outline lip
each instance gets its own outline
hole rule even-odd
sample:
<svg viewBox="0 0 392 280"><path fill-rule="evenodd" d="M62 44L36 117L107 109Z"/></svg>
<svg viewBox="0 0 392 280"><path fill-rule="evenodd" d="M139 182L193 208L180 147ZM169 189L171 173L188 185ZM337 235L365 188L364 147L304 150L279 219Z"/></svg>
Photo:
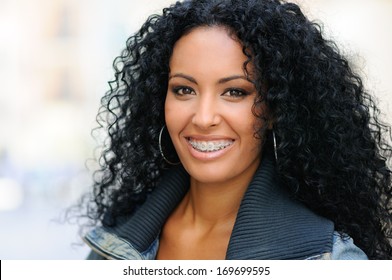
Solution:
<svg viewBox="0 0 392 280"><path fill-rule="evenodd" d="M230 151L235 144L235 139L226 136L212 135L207 136L203 135L191 135L184 137L185 142L191 155L192 156L198 160L207 161L214 160L219 158L226 154L226 153ZM190 139L198 141L215 141L213 142L220 141L232 141L233 143L226 147L217 151L203 152L196 149L191 145L189 141Z"/></svg>

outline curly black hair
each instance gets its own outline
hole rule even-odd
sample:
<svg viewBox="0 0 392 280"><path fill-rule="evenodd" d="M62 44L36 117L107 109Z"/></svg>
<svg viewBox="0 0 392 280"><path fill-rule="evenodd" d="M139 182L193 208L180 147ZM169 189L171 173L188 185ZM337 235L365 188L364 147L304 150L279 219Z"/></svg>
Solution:
<svg viewBox="0 0 392 280"><path fill-rule="evenodd" d="M119 217L133 212L136 207L144 202L148 194L155 188L165 169L170 168L161 158L158 145L159 132L164 124L164 105L168 82L169 62L174 45L181 36L198 26L224 26L239 40L256 73L254 82L258 91L255 107L265 102L268 108L268 120L273 122L274 130L277 140L277 169L281 180L295 198L317 213L333 221L337 231L350 235L370 259L392 259L392 206L391 171L388 166L392 151L390 143L390 127L382 123L373 97L365 91L360 77L354 73L351 66L334 43L324 38L320 25L307 19L296 4L275 0L190 0L176 3L164 9L162 14L150 16L139 31L128 39L124 51L114 60L115 79L109 83L110 89L103 98L97 120L101 128L105 129L108 137L99 160L100 169L95 172L92 198L88 204L87 215L93 220L112 227ZM271 141L266 141L264 145L271 145Z"/></svg>

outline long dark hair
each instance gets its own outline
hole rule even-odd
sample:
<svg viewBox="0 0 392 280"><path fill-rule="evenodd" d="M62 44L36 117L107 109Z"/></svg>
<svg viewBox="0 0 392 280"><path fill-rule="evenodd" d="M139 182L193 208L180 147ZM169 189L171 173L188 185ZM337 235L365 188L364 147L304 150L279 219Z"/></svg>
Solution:
<svg viewBox="0 0 392 280"><path fill-rule="evenodd" d="M335 44L323 38L320 26L306 19L297 5L276 0L197 0L179 2L163 10L163 14L151 16L136 34L127 39L126 47L114 63L115 78L110 84L110 89L102 99L102 106L98 116L98 122L108 135L99 161L101 168L95 174L92 199L87 202L87 216L108 226L114 225L118 217L132 213L136 207L144 202L148 193L155 188L165 168L171 168L161 158L158 146L158 135L164 123L164 107L169 69L169 61L175 42L185 33L198 26L226 26L242 44L244 52L252 63L256 74L255 83L259 93L255 106L264 101L269 109L269 120L273 121L277 142L277 169L282 181L295 198L319 214L333 221L337 231L349 234L371 259L392 259L391 232L392 217L391 202L391 171L387 164L391 156L390 129L379 120L379 112L372 97L365 91L360 77L355 74L347 61L340 53ZM270 146L263 149L274 149Z"/></svg>

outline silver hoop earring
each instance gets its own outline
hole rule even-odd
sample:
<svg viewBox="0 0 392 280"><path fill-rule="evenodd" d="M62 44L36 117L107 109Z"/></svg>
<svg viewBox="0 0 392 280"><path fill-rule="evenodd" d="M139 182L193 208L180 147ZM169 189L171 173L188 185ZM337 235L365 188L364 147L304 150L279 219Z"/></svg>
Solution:
<svg viewBox="0 0 392 280"><path fill-rule="evenodd" d="M278 161L277 150L276 138L274 130L272 130L273 139L274 151L275 158L276 162Z"/></svg>
<svg viewBox="0 0 392 280"><path fill-rule="evenodd" d="M180 161L176 162L174 162L170 160L165 156L164 151L162 144L162 137L165 126L166 127L164 124L160 131L159 136L159 147L160 153L163 159L170 165L179 165L180 163ZM171 137L169 136L168 136L169 138ZM174 151L174 148L173 149Z"/></svg>

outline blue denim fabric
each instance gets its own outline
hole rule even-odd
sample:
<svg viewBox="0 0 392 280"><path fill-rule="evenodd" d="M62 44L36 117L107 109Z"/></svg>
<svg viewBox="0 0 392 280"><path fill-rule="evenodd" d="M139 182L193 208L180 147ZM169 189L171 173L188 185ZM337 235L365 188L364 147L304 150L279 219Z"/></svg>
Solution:
<svg viewBox="0 0 392 280"><path fill-rule="evenodd" d="M331 259L334 260L366 260L368 259L365 253L359 248L355 245L354 244L353 239L346 235L342 238L339 234L335 232L334 235L333 242L333 246L331 255Z"/></svg>
<svg viewBox="0 0 392 280"><path fill-rule="evenodd" d="M308 258L307 260L367 260L368 258L366 254L359 248L353 243L353 239L347 235L341 235L335 231L333 235L333 243L332 252L319 255Z"/></svg>
<svg viewBox="0 0 392 280"><path fill-rule="evenodd" d="M103 229L96 229L88 235L88 244L94 249L86 259L111 259L146 260L155 260L159 245L159 238L156 239L147 250L143 252L139 252L130 244L121 239L117 238L110 233L95 232L96 230L100 231ZM333 235L333 243L332 252L314 256L306 259L309 260L366 260L368 259L365 253L353 243L353 239L346 235L341 237L339 233L335 232Z"/></svg>
<svg viewBox="0 0 392 280"><path fill-rule="evenodd" d="M153 243L149 246L147 250L143 252L139 252L132 244L123 239L118 237L114 234L106 231L103 227L97 227L88 233L84 240L93 250L88 257L88 259L98 259L100 258L94 254L97 254L101 256L105 259L132 260L151 260L155 259L159 246L159 238L155 239Z"/></svg>

